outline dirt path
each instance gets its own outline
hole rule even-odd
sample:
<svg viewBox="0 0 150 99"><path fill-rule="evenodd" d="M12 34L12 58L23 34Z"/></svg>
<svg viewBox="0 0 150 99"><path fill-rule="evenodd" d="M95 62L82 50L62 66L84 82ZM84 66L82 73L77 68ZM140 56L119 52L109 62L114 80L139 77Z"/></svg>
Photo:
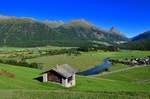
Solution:
<svg viewBox="0 0 150 99"><path fill-rule="evenodd" d="M135 83L142 84L150 84L150 79L145 79L147 80L143 80L135 81Z"/></svg>
<svg viewBox="0 0 150 99"><path fill-rule="evenodd" d="M144 66L139 66L129 67L122 69L121 69L114 71L108 72L104 72L100 74L95 75L91 75L91 77L98 77L106 75L109 75L115 73L126 71L136 68L147 67L147 65L142 65Z"/></svg>

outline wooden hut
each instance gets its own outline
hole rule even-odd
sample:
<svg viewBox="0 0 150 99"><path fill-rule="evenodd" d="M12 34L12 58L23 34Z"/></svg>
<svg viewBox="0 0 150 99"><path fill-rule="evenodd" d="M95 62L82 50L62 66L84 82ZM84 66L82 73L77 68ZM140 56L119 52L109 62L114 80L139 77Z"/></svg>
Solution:
<svg viewBox="0 0 150 99"><path fill-rule="evenodd" d="M76 82L75 77L75 73L78 71L72 68L72 67L67 64L62 64L64 65L58 65L51 69L43 72L42 75L43 73L43 82L52 82L60 84L65 87L70 87L75 86Z"/></svg>

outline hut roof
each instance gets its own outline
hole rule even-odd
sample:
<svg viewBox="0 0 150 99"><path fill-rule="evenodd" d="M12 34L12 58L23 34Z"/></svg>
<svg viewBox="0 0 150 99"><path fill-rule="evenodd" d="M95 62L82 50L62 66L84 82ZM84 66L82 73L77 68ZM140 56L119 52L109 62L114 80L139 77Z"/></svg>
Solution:
<svg viewBox="0 0 150 99"><path fill-rule="evenodd" d="M62 65L58 65L49 70L48 70L42 73L46 73L50 71L51 70L52 70L58 73L64 77L67 78L71 76L77 72L79 70L77 70L73 68L69 65L68 64L64 64Z"/></svg>

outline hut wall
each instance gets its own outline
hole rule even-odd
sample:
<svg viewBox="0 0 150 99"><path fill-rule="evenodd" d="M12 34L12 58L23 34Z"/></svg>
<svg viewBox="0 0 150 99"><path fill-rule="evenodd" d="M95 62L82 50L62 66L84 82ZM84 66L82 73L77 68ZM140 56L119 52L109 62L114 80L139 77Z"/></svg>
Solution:
<svg viewBox="0 0 150 99"><path fill-rule="evenodd" d="M47 73L46 73L44 74L43 75L43 82L47 82L48 81L47 78Z"/></svg>
<svg viewBox="0 0 150 99"><path fill-rule="evenodd" d="M55 72L49 72L47 73L48 77L48 81L60 83L62 83L62 76L61 76Z"/></svg>
<svg viewBox="0 0 150 99"><path fill-rule="evenodd" d="M62 85L66 87L69 87L68 83L68 79L66 79L62 78Z"/></svg>
<svg viewBox="0 0 150 99"><path fill-rule="evenodd" d="M75 73L74 75L69 78L71 79L62 79L62 85L66 87L70 87L75 86L76 82L75 81Z"/></svg>
<svg viewBox="0 0 150 99"><path fill-rule="evenodd" d="M72 80L72 86L75 86L76 82L75 78L75 74L71 77L73 77Z"/></svg>

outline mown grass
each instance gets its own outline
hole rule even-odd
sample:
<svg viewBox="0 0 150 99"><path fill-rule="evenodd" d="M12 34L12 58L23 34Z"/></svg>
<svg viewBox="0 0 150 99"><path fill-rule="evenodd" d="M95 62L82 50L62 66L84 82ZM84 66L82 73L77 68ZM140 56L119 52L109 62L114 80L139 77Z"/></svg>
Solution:
<svg viewBox="0 0 150 99"><path fill-rule="evenodd" d="M59 85L54 84L50 83L44 83L34 80L34 78L38 77L42 71L37 69L33 69L24 67L12 66L13 65L0 64L0 69L6 70L8 72L12 73L16 77L12 78L1 75L0 78L0 99L2 98L15 99L65 99L140 99L144 98L145 99L149 99L150 97L150 88L149 84L145 83L141 84L135 83L131 83L138 80L143 80L150 79L150 68L146 67L137 68L124 72L120 72L115 74L104 76L98 78L77 76L76 79L76 86L71 88L65 88ZM119 52L92 52L84 53L80 56L54 55L56 56L46 56L29 60L30 61L39 61L44 63L48 66L54 66L58 61L58 64L68 63L82 70L92 67L97 64L101 64L103 59L107 57L119 58L119 57L123 58L132 57L130 56L140 57L144 57L149 55L149 51L145 52L140 51L136 51L131 53L130 55L128 51L123 51ZM118 64L109 68L111 71L123 68L126 68L126 66Z"/></svg>
<svg viewBox="0 0 150 99"><path fill-rule="evenodd" d="M109 79L123 81L133 82L140 81L149 80L150 80L150 71L150 66L146 66L148 67L144 67L132 69L127 71L123 71L121 72L115 73L108 75L102 76L101 78ZM149 85L150 83L150 81L149 81Z"/></svg>
<svg viewBox="0 0 150 99"><path fill-rule="evenodd" d="M29 62L35 62L44 63L44 66L51 67L52 67L58 64L69 64L74 67L81 70L84 70L94 66L94 65L102 63L102 60L99 59L95 53L94 54L92 53L83 53L82 55L78 56L69 56L65 54L63 55L46 56L45 56L27 60Z"/></svg>
<svg viewBox="0 0 150 99"><path fill-rule="evenodd" d="M99 92L101 93L94 92L96 93L90 92L91 93L87 92L77 92L61 91L56 91L40 90L29 90L31 91L27 90L10 90L6 91L0 91L0 95L2 96L1 99L21 99L19 98L24 99L148 99L150 98L150 94L144 93L146 92L141 92L139 93L140 92L135 93L131 92ZM4 95L1 95L2 94Z"/></svg>
<svg viewBox="0 0 150 99"><path fill-rule="evenodd" d="M15 75L15 78L11 78L3 76L0 76L0 89L51 89L55 88L53 89L57 88L57 85L51 84L53 85L49 87L49 86L46 85L48 84L41 83L33 79L36 77L38 77L41 72L40 70L27 68L14 66L10 65L2 64L0 64L0 69L2 69L12 73ZM60 87L59 85L58 87Z"/></svg>
<svg viewBox="0 0 150 99"><path fill-rule="evenodd" d="M77 76L77 83L76 87L75 87L68 89L65 88L61 86L54 84L50 83L42 83L35 80L33 79L39 76L42 71L36 69L32 69L23 67L19 67L10 65L0 64L0 69L3 69L8 71L9 72L13 73L15 76L15 78L11 78L4 76L0 76L0 89L28 89L45 90L59 90L82 91L88 91L92 92L103 91L150 91L150 86L145 85L139 86L138 86L134 84L121 81L111 80L112 79L97 78L87 77ZM123 85L125 86L122 86Z"/></svg>
<svg viewBox="0 0 150 99"><path fill-rule="evenodd" d="M69 56L65 54L63 55L59 55L47 56L39 57L27 60L29 62L37 62L42 63L45 65L43 66L51 67L55 66L57 64L67 64L65 63L69 64L74 67L81 70L81 71L93 67L98 64L102 64L103 63L103 59L107 58L108 57L117 59L124 58L131 58L131 56L138 57L146 57L150 55L150 51L128 51L112 52L105 52L102 51L98 52L87 52L80 54L82 55L74 56ZM120 63L119 66L115 66L115 68L120 68ZM123 65L121 68L124 67Z"/></svg>
<svg viewBox="0 0 150 99"><path fill-rule="evenodd" d="M22 67L8 66L9 67L5 69L16 74L16 78L0 77L0 94L1 98L8 99L46 99L44 98L49 99L100 99L98 98L105 99L131 99L137 98L135 99L141 99L141 97L144 97L148 99L150 95L149 91L150 87L147 85L137 86L139 85L124 82L120 81L106 79L98 78L81 77L77 77L77 84L75 87L71 88L70 89L61 87L61 86L49 83L41 83L33 80L34 77L37 77L40 72L39 70L34 69L30 69ZM1 66L5 66L7 65L2 65L1 63Z"/></svg>
<svg viewBox="0 0 150 99"><path fill-rule="evenodd" d="M109 71L115 71L121 69L123 69L129 67L128 65L120 64L113 64L113 66L109 67Z"/></svg>

